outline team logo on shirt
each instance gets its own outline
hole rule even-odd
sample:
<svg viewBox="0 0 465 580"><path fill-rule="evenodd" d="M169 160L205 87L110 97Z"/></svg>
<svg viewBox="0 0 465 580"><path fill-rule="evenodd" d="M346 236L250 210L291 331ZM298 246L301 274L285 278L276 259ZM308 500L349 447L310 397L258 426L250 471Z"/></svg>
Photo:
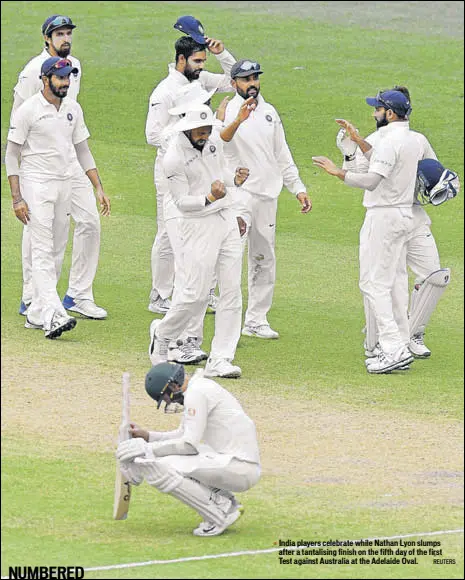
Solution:
<svg viewBox="0 0 465 580"><path fill-rule="evenodd" d="M272 120L273 120L271 115L267 114L265 117L268 122L272 122Z"/></svg>
<svg viewBox="0 0 465 580"><path fill-rule="evenodd" d="M210 145L210 151L211 153L215 153L216 149L217 148L213 145Z"/></svg>
<svg viewBox="0 0 465 580"><path fill-rule="evenodd" d="M73 115L70 113L67 114L67 119L71 122L73 119Z"/></svg>

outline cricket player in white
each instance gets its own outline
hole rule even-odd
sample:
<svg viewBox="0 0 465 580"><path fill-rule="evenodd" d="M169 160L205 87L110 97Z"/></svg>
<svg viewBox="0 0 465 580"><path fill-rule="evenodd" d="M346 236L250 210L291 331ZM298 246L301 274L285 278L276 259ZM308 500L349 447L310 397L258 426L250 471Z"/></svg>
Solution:
<svg viewBox="0 0 465 580"><path fill-rule="evenodd" d="M201 369L192 377L185 374L183 365L172 363L162 363L153 367L146 376L145 385L146 391L157 403L157 408L165 401L167 410L175 405L183 404L183 416L181 424L177 430L169 432L148 431L131 422L132 439L119 443L116 454L123 472L133 484L138 485L144 480L164 493L168 493L197 511L204 520L193 532L196 536L215 536L221 534L241 516L242 508L232 492L243 492L256 485L260 477L260 457L255 426L235 397L215 382L204 377Z"/></svg>
<svg viewBox="0 0 465 580"><path fill-rule="evenodd" d="M357 173L338 168L333 162L324 157L313 157L314 164L322 168L331 175L336 175L348 185L365 189L363 204L367 209L365 220L360 233L360 289L369 302L374 311L378 328L381 351L377 356L366 360L368 372L379 374L405 367L414 360L399 329L408 334L408 323L407 310L394 312L392 293L401 261L405 262L406 243L413 226L413 215L412 211L418 162L422 157L422 148L416 135L409 129L408 116L411 110L410 102L401 91L386 91L366 100L368 104L375 107L374 117L378 122L386 118L387 123L379 128L379 144L375 149L360 137L355 137L360 148L370 160L368 173ZM348 131L350 123L340 119L339 124Z"/></svg>
<svg viewBox="0 0 465 580"><path fill-rule="evenodd" d="M234 175L225 172L221 138L212 136L212 128L215 121L212 110L206 105L200 105L195 109L190 110L175 126L178 135L171 141L163 161L169 188L169 198L172 202L168 222L176 221L175 229L170 233L179 239L172 245L175 252L176 272L175 290L171 307L162 320L154 320L150 327L149 356L153 365L167 360L170 341L182 336L191 321L205 314L212 278L217 274L220 291L220 298L215 321L215 333L205 371L206 376L221 376L227 378L235 378L241 376L241 368L232 364L240 334L242 300L241 291L241 242L236 214L230 205L235 189L247 179L248 171L244 168L237 168Z"/></svg>
<svg viewBox="0 0 465 580"><path fill-rule="evenodd" d="M241 107L246 99L253 97L256 101L256 108L246 121L241 123L231 141L224 144L224 154L230 170L240 165L249 168L250 175L245 185L241 189L239 198L241 208L246 206L248 213L246 221L250 223L246 237L248 248L248 306L245 316L243 335L275 340L280 335L268 324L267 315L272 305L276 274L275 239L278 197L284 184L301 204L301 212L305 214L309 212L312 206L286 141L284 130L278 113L272 105L266 102L260 94L260 84L259 75L263 72L257 62L241 59L231 69L231 83L237 94L227 106L224 124L228 125L234 122Z"/></svg>
<svg viewBox="0 0 465 580"><path fill-rule="evenodd" d="M236 59L225 48L221 41L206 37L199 32L189 28L194 18L185 16L178 20L186 31L190 30L191 35L178 39L175 44L176 62L168 65L169 75L159 83L150 96L146 125L146 139L148 144L157 148L154 170L157 206L157 232L152 249L151 263L152 267L152 289L148 308L151 312L165 314L170 306L169 298L173 292L174 274L174 258L168 235L166 231L163 205L168 186L163 168L163 159L170 140L174 133L173 127L178 119L168 112L175 106L175 101L180 90L191 82L197 80L203 89L209 92L231 92L229 72ZM220 62L225 74L217 74L204 71L207 48ZM212 295L212 301L216 298Z"/></svg>
<svg viewBox="0 0 465 580"><path fill-rule="evenodd" d="M430 228L431 219L421 204L420 200L416 194L412 208L413 219L412 228L407 238L406 259L399 262L399 272L392 291L394 313L408 311L408 277L406 265L415 273L416 277L410 300L409 328L403 328L402 321L398 321L402 339L416 358L426 358L432 354L424 342L424 334L427 323L443 292L450 281L450 269L441 267L439 255L436 243ZM360 173L367 173L370 163L347 131L341 127L335 142L344 156L343 169ZM369 301L365 298L364 303L366 323L365 353L368 358L379 354L378 335L375 317ZM421 133L412 131L419 141L422 153L422 159L438 159L427 138ZM380 140L380 133L376 131L364 139L375 149ZM407 87L394 87L394 89L402 92L410 99ZM378 128L386 123L384 118L378 124ZM426 305L423 299L427 294L428 298Z"/></svg>
<svg viewBox="0 0 465 580"><path fill-rule="evenodd" d="M28 99L14 112L8 138L5 160L13 201L13 208L17 217L30 230L32 261L32 301L26 313L25 328L43 328L46 338L58 338L63 331L71 330L77 321L67 315L56 291L57 273L56 259L58 246L67 235L72 201L71 193L75 159L77 158L88 178L99 192L104 195L97 169L87 143L89 133L85 124L81 107L75 100L66 97L71 75L78 72L67 59L52 57L42 63L41 71L44 89Z"/></svg>
<svg viewBox="0 0 465 580"><path fill-rule="evenodd" d="M102 319L107 316L107 312L95 304L92 287L98 264L100 245L100 220L91 183L75 157L73 161L71 216L75 223L72 258L68 289L63 300L65 308L89 318ZM42 53L30 60L20 74L14 90L12 113L27 99L42 90L41 67L44 61L53 56L68 58L78 73L71 75L68 96L76 100L79 94L81 75L81 66L78 59L70 55L73 29L77 27L68 16L53 15L44 22L42 30L46 45ZM23 264L23 291L19 312L24 316L32 298L32 278L30 228L26 227L23 230L22 256ZM62 231L63 237L57 240L55 259L59 276L68 238L68 232ZM104 216L109 214L110 200L98 190L96 193Z"/></svg>

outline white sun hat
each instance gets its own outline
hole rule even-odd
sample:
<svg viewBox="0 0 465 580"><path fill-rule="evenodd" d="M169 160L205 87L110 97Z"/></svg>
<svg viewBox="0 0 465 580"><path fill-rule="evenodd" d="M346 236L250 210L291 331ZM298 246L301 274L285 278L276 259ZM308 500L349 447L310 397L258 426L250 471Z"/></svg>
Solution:
<svg viewBox="0 0 465 580"><path fill-rule="evenodd" d="M216 89L208 91L204 90L199 81L194 81L182 87L181 87L174 100L174 107L167 111L172 115L178 115L186 113L189 109L194 108L198 105L203 105L211 98L216 91Z"/></svg>
<svg viewBox="0 0 465 580"><path fill-rule="evenodd" d="M197 105L197 107L189 110L184 117L179 120L173 127L173 131L184 131L200 127L215 125L215 120L213 112L207 105Z"/></svg>

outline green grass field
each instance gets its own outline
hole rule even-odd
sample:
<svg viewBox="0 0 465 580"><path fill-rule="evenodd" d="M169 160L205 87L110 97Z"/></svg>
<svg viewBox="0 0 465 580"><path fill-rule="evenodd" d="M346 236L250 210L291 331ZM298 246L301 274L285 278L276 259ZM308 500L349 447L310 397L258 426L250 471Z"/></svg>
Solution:
<svg viewBox="0 0 465 580"><path fill-rule="evenodd" d="M312 155L326 155L339 163L335 118L350 118L364 135L375 129L365 97L396 84L408 85L413 101L412 127L426 134L442 162L463 176L463 2L370 2L64 2L5 2L1 3L2 148L6 142L13 87L24 64L41 50L40 26L48 15L65 12L77 25L72 49L84 68L80 99L91 135L90 145L112 205L112 217L102 220L101 258L94 289L96 300L110 312L107 321L79 320L76 329L54 342L23 328L24 319L17 314L21 293L21 226L14 216L4 166L1 174L2 456L2 578L12 566L83 566L88 578L463 578L463 245L463 193L442 207L429 209L443 267L451 267L452 281L432 318L426 338L433 355L429 360L416 361L408 373L372 377L365 372L362 345L363 307L358 285L358 235L364 214L360 193L312 166ZM259 60L265 73L261 78L262 94L281 114L291 149L313 202L313 211L305 217L287 190L280 195L277 234L278 279L269 323L281 333L279 342L241 338L235 360L244 373L239 381L219 381L236 395L257 424L264 472L258 485L240 497L246 508L243 518L222 536L205 540L191 535L199 516L175 500L145 485L134 490L128 521L113 522L114 450L120 416L121 374L127 370L132 376L132 419L151 428L172 429L179 418L156 414L142 383L150 364L147 353L150 312L146 311L151 284L150 253L156 228L153 176L154 149L145 144L144 131L148 98L153 88L166 74L178 34L172 25L180 15L195 13L210 35L223 40L234 56ZM441 541L442 558L455 560L454 564L434 564L432 554L418 555L416 564L280 564L279 540L329 541L408 536L408 540ZM204 346L208 349L213 331L214 315L206 315ZM69 247L58 291L66 292L70 258ZM210 55L207 69L219 73L219 63ZM248 300L243 272L244 304Z"/></svg>

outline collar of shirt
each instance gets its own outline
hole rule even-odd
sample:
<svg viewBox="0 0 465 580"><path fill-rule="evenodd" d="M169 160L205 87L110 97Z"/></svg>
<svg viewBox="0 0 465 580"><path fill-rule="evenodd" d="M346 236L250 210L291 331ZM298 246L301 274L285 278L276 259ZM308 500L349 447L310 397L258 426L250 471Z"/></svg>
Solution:
<svg viewBox="0 0 465 580"><path fill-rule="evenodd" d="M389 125L384 126L377 130L382 134L387 133L403 129L409 129L409 121L396 121L388 124Z"/></svg>
<svg viewBox="0 0 465 580"><path fill-rule="evenodd" d="M175 63L171 63L168 65L169 75L176 79L176 82L180 84L189 84L189 82L185 75L177 70L176 71L175 65L176 67Z"/></svg>

